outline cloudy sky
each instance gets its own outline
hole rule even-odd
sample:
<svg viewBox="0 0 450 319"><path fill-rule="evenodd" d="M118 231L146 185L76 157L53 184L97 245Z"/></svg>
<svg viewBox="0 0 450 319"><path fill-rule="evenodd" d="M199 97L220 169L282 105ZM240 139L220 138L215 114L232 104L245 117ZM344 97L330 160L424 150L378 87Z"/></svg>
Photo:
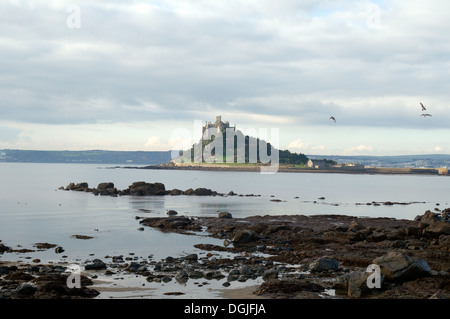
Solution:
<svg viewBox="0 0 450 319"><path fill-rule="evenodd" d="M179 131L186 137L194 133L194 121L215 121L216 114L243 129L278 129L278 144L280 148L307 154L384 155L450 153L450 3L444 0L426 1L360 1L186 0L134 1L102 0L80 1L0 0L0 148L52 150L168 150L179 143ZM424 104L431 117L423 117L420 102Z"/></svg>

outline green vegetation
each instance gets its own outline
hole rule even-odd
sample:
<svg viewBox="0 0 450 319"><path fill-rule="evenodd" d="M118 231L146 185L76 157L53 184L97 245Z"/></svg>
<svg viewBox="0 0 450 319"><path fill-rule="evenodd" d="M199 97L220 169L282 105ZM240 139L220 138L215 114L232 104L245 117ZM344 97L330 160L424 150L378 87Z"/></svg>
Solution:
<svg viewBox="0 0 450 319"><path fill-rule="evenodd" d="M255 145L257 149L256 152L256 163L262 163L260 159L260 142L259 138L244 136L239 130L234 137L234 154L232 161L227 161L227 156L226 152L227 146L227 142L226 133L222 133L222 139L223 150L222 159L216 164L256 164L249 160L250 156L249 145ZM279 152L279 163L282 164L299 165L303 167L307 164L308 158L306 155L297 153L292 153L288 150L275 150ZM238 154L238 140L245 140L245 145L244 149L245 153L243 157L242 154ZM216 137L212 136L211 140L201 140L203 153L205 156L205 147L214 141ZM191 162L195 162L194 157L194 150L198 145L198 143L193 145L191 149L185 153L190 155ZM267 145L266 155L271 156L271 146L268 142ZM216 156L214 147L211 152L211 156ZM185 158L184 162L190 161ZM238 159L238 155L242 157Z"/></svg>
<svg viewBox="0 0 450 319"><path fill-rule="evenodd" d="M301 167L306 165L308 161L308 157L304 154L292 153L288 150L280 150L279 157L279 163L282 164L289 164L296 165L296 167Z"/></svg>

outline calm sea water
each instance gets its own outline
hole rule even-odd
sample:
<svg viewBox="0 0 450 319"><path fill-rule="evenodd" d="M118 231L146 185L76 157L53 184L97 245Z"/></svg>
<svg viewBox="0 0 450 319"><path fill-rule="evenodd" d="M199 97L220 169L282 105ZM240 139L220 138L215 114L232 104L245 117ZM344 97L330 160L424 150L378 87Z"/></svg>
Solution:
<svg viewBox="0 0 450 319"><path fill-rule="evenodd" d="M125 255L132 253L143 256L153 255L157 258L163 258L169 255L182 255L192 251L195 243L207 243L220 244L217 240L201 236L186 236L164 233L148 228L143 231L137 231L140 226L136 217L165 216L168 209L172 209L189 216L217 216L218 211L228 211L234 216L301 214L307 215L322 214L343 214L356 216L389 217L411 219L429 209L449 207L450 178L441 176L312 174L279 173L268 175L251 172L217 172L158 170L114 169L110 166L75 164L29 164L1 163L0 168L0 241L14 248L33 248L34 243L45 242L61 245L65 250L64 254L75 260L84 260L90 256ZM87 182L92 188L103 182L113 182L118 189L125 189L135 181L161 182L165 184L167 189L183 189L205 187L227 194L231 190L238 194L262 195L257 197L224 196L204 197L199 196L111 197L95 196L89 193L70 192L57 189L72 182ZM371 201L384 202L422 202L408 205L380 206L357 205ZM46 260L57 258L52 250L32 253L33 257ZM26 258L28 254L5 254L0 256L2 260ZM74 234L93 236L91 240L73 239ZM146 214L142 209L152 210ZM278 198L282 202L271 202Z"/></svg>
<svg viewBox="0 0 450 319"><path fill-rule="evenodd" d="M389 217L411 219L428 209L433 210L438 202L441 209L449 207L450 178L441 176L312 174L279 173L268 175L251 172L217 172L158 170L116 169L106 166L79 164L32 164L0 163L0 241L14 249L23 248L34 249L34 243L48 242L62 246L66 251L58 256L53 249L30 253L6 253L0 256L0 260L26 260L30 258L39 258L43 261L59 260L61 255L68 255L66 261L75 262L117 255L152 256L157 259L197 252L193 245L199 243L221 244L221 241L201 235L189 236L165 233L146 227L144 231L137 230L140 226L136 217L166 216L167 210L172 209L189 216L217 216L218 211L228 211L234 216L301 214L307 215L324 214L343 214L356 216ZM255 197L223 196L207 197L198 196L112 197L95 196L90 193L70 192L57 189L72 182L87 182L92 188L103 182L113 182L118 189L125 189L135 181L160 182L165 184L167 189L183 189L205 187L227 194L231 190L238 194L262 195ZM409 205L379 206L357 205L371 201L422 202ZM89 241L72 238L75 234L93 236ZM278 198L282 202L271 202ZM145 213L142 209L153 211Z"/></svg>

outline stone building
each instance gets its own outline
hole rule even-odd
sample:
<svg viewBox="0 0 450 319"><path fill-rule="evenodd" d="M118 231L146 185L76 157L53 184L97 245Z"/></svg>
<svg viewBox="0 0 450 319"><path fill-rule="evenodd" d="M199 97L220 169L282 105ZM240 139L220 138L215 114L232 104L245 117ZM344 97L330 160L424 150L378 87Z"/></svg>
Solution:
<svg viewBox="0 0 450 319"><path fill-rule="evenodd" d="M328 167L330 166L327 160L323 159L315 159L313 160L309 159L307 163L307 167L311 167L314 168L319 169L323 168Z"/></svg>
<svg viewBox="0 0 450 319"><path fill-rule="evenodd" d="M203 128L202 133L204 133L207 129L212 128L217 128L219 132L225 133L227 128L232 128L235 132L236 128L236 124L232 127L230 125L228 121L222 123L221 116L216 116L216 120L215 123L209 122L207 122Z"/></svg>

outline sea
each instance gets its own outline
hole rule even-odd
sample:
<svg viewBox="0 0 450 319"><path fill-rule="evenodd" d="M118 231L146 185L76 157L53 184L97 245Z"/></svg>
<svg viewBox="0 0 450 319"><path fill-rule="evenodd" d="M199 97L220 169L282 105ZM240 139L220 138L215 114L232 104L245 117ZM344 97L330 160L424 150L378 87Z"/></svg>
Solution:
<svg viewBox="0 0 450 319"><path fill-rule="evenodd" d="M338 214L369 217L391 217L399 219L412 219L428 210L450 208L450 179L445 176L411 175L377 175L309 173L285 173L263 174L256 172L130 169L114 165L80 164L0 163L0 242L16 250L23 249L34 250L27 253L5 253L0 255L0 261L18 261L31 264L35 258L42 262L74 264L81 264L97 258L104 260L106 256L123 256L133 260L144 258L159 260L169 256L178 257L193 253L206 254L193 246L202 243L224 245L220 240L209 237L206 232L190 235L167 233L147 227L140 231L139 218L152 217L165 217L168 210L176 210L178 214L193 217L209 216L214 217L224 211L231 213L233 217L244 217L258 215L305 215ZM135 181L160 182L168 189L210 188L226 196L152 196L146 197L122 196L95 196L91 193L60 190L71 182L78 183L85 182L94 187L103 182L113 182L117 189L125 189ZM120 280L105 280L103 290L98 298L145 298L160 297L164 292L180 289L176 283L168 283L164 286L151 286L134 276ZM188 298L190 293L197 298L214 296L219 287L212 287L203 294L194 285L182 288L187 292L181 297ZM57 254L54 249L36 250L36 243L50 243L64 248L64 253ZM89 240L77 239L73 235L92 236ZM243 196L227 196L230 191ZM389 201L394 205L383 205ZM380 205L367 205L374 202Z"/></svg>

